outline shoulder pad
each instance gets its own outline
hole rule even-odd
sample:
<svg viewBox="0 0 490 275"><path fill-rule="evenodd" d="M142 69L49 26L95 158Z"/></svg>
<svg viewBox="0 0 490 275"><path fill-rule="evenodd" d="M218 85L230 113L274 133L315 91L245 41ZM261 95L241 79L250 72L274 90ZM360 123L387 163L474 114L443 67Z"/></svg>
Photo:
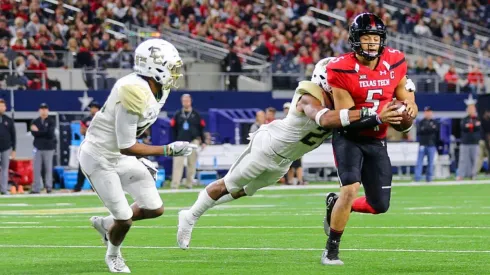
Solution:
<svg viewBox="0 0 490 275"><path fill-rule="evenodd" d="M309 94L313 96L319 100L321 102L322 106L325 106L325 100L324 102L323 92L324 92L322 88L313 82L309 81L301 81L296 89L296 93L303 95L304 94Z"/></svg>
<svg viewBox="0 0 490 275"><path fill-rule="evenodd" d="M145 90L149 88L136 84L127 84L119 87L119 97L120 101L125 108L129 111L136 114L141 115L144 111L147 105L148 94Z"/></svg>

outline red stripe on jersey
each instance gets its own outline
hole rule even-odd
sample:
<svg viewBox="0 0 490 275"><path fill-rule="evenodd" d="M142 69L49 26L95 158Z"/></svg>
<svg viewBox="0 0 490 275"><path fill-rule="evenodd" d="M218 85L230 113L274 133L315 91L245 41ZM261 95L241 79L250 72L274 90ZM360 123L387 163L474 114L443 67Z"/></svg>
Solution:
<svg viewBox="0 0 490 275"><path fill-rule="evenodd" d="M175 127L176 122L174 118L173 117L170 121L170 125L171 127Z"/></svg>

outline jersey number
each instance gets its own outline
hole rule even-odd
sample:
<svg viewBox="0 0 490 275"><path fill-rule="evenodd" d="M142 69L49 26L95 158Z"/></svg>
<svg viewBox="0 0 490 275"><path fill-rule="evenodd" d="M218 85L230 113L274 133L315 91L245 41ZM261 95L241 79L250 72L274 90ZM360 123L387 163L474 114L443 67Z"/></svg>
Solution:
<svg viewBox="0 0 490 275"><path fill-rule="evenodd" d="M373 107L371 107L372 110L377 111L379 107L380 103L380 99L376 99L373 97L377 94L381 95L383 94L383 90L381 89L371 89L373 90L368 90L367 98L366 98L365 102L374 104L373 105Z"/></svg>
<svg viewBox="0 0 490 275"><path fill-rule="evenodd" d="M318 127L317 130L321 131L319 132L311 132L309 133L300 140L303 144L305 144L309 146L311 146L315 145L318 140L311 140L314 139L323 139L329 132L330 131L325 131L322 127Z"/></svg>

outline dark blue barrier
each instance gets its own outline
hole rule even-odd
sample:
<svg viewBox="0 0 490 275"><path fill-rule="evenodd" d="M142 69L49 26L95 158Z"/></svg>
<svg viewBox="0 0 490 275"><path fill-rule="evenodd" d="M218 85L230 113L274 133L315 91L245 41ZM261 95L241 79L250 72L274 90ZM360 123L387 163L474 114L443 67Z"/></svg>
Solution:
<svg viewBox="0 0 490 275"><path fill-rule="evenodd" d="M193 98L193 107L202 112L212 108L256 108L263 109L271 106L282 111L282 105L290 99L274 99L271 92L233 92L211 91L173 91L169 96L165 105L164 110L172 113L181 108L180 98L182 94L187 93L191 94ZM92 99L103 103L109 95L109 91L104 91L14 91L15 111L34 111L38 109L39 104L43 102L47 103L52 111L80 111L89 104ZM420 110L427 105L431 106L434 111L465 111L464 99L469 95L465 94L416 94L416 100ZM0 97L4 98L10 106L10 91L4 91L0 90Z"/></svg>
<svg viewBox="0 0 490 275"><path fill-rule="evenodd" d="M212 133L217 133L220 135L215 137L219 143L223 143L240 144L247 143L246 141L248 137L249 129L250 125L255 122L255 113L261 110L257 108L239 109L241 108L231 109L221 109L211 108L209 111L209 117L208 130Z"/></svg>

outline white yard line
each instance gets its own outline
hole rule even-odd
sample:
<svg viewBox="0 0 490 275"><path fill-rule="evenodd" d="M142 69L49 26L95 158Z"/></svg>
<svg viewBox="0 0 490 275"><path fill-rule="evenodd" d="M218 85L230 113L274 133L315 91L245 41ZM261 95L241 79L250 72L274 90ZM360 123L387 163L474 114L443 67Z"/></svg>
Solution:
<svg viewBox="0 0 490 275"><path fill-rule="evenodd" d="M471 185L490 184L490 180L469 180L465 181L441 181L428 183L424 182L392 183L394 187L417 186L439 186L462 185ZM339 190L339 184L320 184L322 185L312 184L314 185L292 186L285 186L283 185L266 187L264 190L323 190L332 189ZM15 198L40 197L61 197L84 196L93 196L97 195L93 192L87 191L72 193L63 193L41 194L32 195L28 194L18 195L5 195L0 197L0 199ZM159 190L159 193L163 194L182 193L195 193L200 192L203 188L197 188L193 189L188 189L166 190Z"/></svg>
<svg viewBox="0 0 490 275"><path fill-rule="evenodd" d="M485 229L490 229L490 226L418 226L349 226L348 229L401 229L399 230L410 229L474 229L478 230ZM196 226L195 229L264 229L323 229L323 226ZM67 225L48 225L44 226L40 225L13 225L11 226L0 226L0 229L71 229L81 229L92 228L92 226L86 225L79 226ZM172 226L141 226L135 225L130 228L143 229L176 229L178 225ZM33 222L29 224L36 224ZM24 224L19 222L18 224Z"/></svg>
<svg viewBox="0 0 490 275"><path fill-rule="evenodd" d="M351 251L374 252L394 252L417 253L462 253L485 254L490 253L490 250L438 250L416 249L399 249L375 248L371 249L357 248L342 248L342 251ZM324 249L314 248L275 248L253 247L192 247L191 250L234 250L238 251L242 250L277 251L321 251ZM6 244L0 244L0 248L42 248L40 249L49 248L64 248L87 249L107 249L103 246L93 246L71 245L28 245ZM124 249L155 249L166 250L181 249L177 247L153 246L124 246Z"/></svg>

